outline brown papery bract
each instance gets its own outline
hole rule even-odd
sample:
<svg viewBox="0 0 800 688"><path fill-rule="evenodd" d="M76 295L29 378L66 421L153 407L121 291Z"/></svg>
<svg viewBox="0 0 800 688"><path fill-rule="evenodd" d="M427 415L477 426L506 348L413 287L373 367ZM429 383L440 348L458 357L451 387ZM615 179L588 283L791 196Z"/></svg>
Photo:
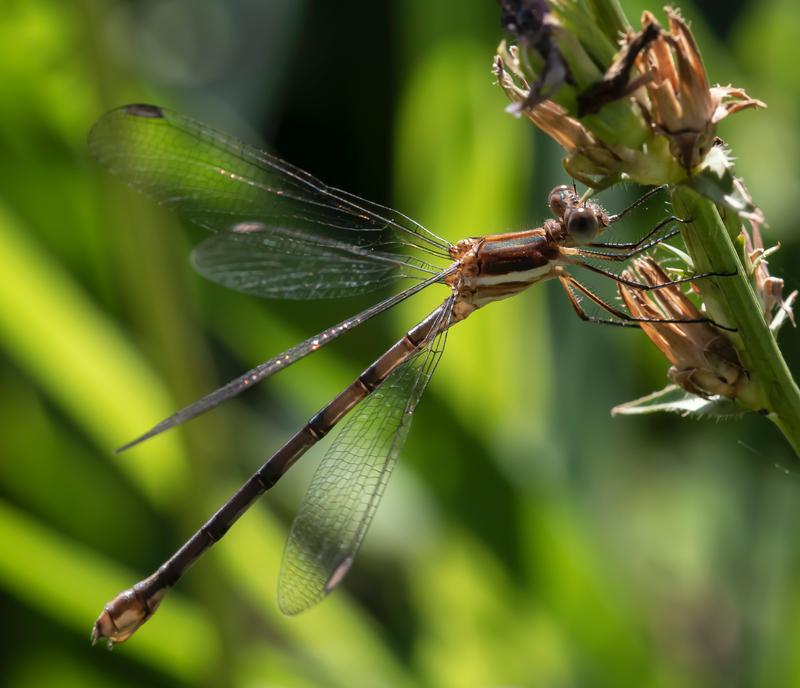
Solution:
<svg viewBox="0 0 800 688"><path fill-rule="evenodd" d="M641 328L663 353L672 365L668 372L670 380L692 394L704 397L722 396L735 399L749 380L748 374L742 367L735 349L724 333L707 322L642 322ZM705 316L676 284L651 291L645 291L619 283L619 292L631 315L640 319L657 320L662 319L696 321ZM647 257L635 261L634 265L622 274L630 280L643 281L651 285L669 284L670 278L654 259Z"/></svg>

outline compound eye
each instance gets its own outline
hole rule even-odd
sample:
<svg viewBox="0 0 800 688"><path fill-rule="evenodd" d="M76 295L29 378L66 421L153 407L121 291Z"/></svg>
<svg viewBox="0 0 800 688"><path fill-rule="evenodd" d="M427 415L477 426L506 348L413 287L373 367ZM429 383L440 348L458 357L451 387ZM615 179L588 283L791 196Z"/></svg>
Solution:
<svg viewBox="0 0 800 688"><path fill-rule="evenodd" d="M566 219L566 226L567 232L576 243L581 244L591 241L597 234L599 230L599 224L594 212L587 207L573 209Z"/></svg>
<svg viewBox="0 0 800 688"><path fill-rule="evenodd" d="M562 218L568 207L568 200L572 191L567 185L561 185L554 188L550 193L548 199L548 204L551 211L555 217Z"/></svg>

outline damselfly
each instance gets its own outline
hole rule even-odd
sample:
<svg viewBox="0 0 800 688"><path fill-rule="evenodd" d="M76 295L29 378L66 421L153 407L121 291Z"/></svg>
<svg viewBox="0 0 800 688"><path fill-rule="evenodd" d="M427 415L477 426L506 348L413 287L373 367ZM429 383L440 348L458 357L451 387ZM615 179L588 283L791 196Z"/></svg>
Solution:
<svg viewBox="0 0 800 688"><path fill-rule="evenodd" d="M95 624L92 639L107 638L110 644L124 641L153 614L167 591L212 544L314 444L352 411L318 468L291 528L279 578L278 601L283 612L294 615L320 601L347 573L372 519L410 427L411 418L441 356L449 329L486 304L517 294L539 281L558 279L578 315L585 320L637 327L637 320L599 297L568 272L568 268L587 269L638 289L659 289L627 279L588 261L625 261L676 234L678 217L668 217L635 243L597 243L596 236L661 188L652 189L618 215L610 215L594 201L581 199L574 187L559 186L548 195L553 217L533 230L468 238L452 244L399 212L330 187L297 168L183 116L152 105L131 105L110 112L97 122L89 136L90 151L109 170L149 196L213 233L191 254L194 267L210 280L247 294L284 299L336 298L374 291L398 279L412 280L413 285L270 359L175 414L122 447L121 451L205 412L433 284L445 284L450 290L443 303L403 336L275 452L207 522L153 574L111 600ZM584 311L580 297L586 297L613 317L599 318ZM672 284L708 276L704 274L675 280Z"/></svg>

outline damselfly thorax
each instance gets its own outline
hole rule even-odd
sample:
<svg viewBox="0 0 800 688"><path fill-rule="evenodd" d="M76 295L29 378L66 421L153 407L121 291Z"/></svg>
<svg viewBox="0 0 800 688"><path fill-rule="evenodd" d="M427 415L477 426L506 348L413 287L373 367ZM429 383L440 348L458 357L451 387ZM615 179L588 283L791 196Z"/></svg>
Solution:
<svg viewBox="0 0 800 688"><path fill-rule="evenodd" d="M542 226L534 229L468 238L457 242L449 251L459 269L446 280L457 293L458 299L454 307L455 313L461 320L476 309L498 300L507 298L523 291L535 283L558 277L569 265L574 264L577 253L572 249L598 234L609 225L609 216L597 202L582 200L574 188L562 184L551 191L548 204L555 217L545 221Z"/></svg>
<svg viewBox="0 0 800 688"><path fill-rule="evenodd" d="M711 275L701 274L653 286L635 281L593 264L598 261L623 262L675 236L680 219L670 215L633 243L598 243L600 234L661 188L652 189L618 215L609 215L595 201L583 199L574 187L559 186L549 194L548 204L553 216L534 229L465 239L452 244L401 213L334 188L287 163L176 113L151 105L130 105L110 112L98 121L89 136L90 151L115 175L212 233L191 253L193 266L212 281L248 294L285 299L339 298L381 289L400 279L412 285L260 364L168 418L119 449L125 449L198 416L319 349L368 320L436 283L451 287L442 304L414 326L296 432L153 574L111 600L95 624L92 637L121 643L152 615L167 591L197 559L225 534L235 521L309 449L347 416L345 423L320 464L292 526L279 579L278 604L285 613L295 614L318 602L340 582L349 569L368 528L408 432L412 415L440 358L449 329L481 307L521 292L538 282L557 278L581 319L630 327L653 319L635 318L603 300L570 273L573 268L593 271L635 289L656 289ZM583 296L612 317L591 316L583 308Z"/></svg>

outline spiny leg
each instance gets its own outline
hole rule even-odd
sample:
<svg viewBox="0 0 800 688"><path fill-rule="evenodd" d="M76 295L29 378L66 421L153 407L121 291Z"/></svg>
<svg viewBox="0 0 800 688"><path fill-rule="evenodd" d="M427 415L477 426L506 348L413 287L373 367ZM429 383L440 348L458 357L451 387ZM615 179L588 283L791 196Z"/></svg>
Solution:
<svg viewBox="0 0 800 688"><path fill-rule="evenodd" d="M576 253L581 256L600 259L609 261L624 262L635 256L645 252L665 242L680 233L680 229L675 229L668 232L664 235L632 250L621 253L612 253L601 251L595 251L582 248L577 248ZM606 244L605 246L613 248L618 248L625 245ZM591 246L602 246L602 244L588 244Z"/></svg>
<svg viewBox="0 0 800 688"><path fill-rule="evenodd" d="M579 318L583 321L598 324L611 325L621 327L640 327L640 323L629 320L614 320L592 316L587 314L571 287L571 278L564 276L559 276L559 280L564 290L567 295L574 310ZM603 307L608 306L606 310L619 313L621 318L625 315L605 303Z"/></svg>
<svg viewBox="0 0 800 688"><path fill-rule="evenodd" d="M654 235L667 225L673 222L681 224L688 224L693 220L680 218L672 214L658 223L642 237L637 242L625 242L621 243L607 242L593 242L586 245L595 248L602 248L618 250L632 250L639 249L643 245ZM675 235L678 230L674 230L668 234L670 237ZM663 241L666 237L659 238L656 243Z"/></svg>
<svg viewBox="0 0 800 688"><path fill-rule="evenodd" d="M620 327L640 327L640 323L665 324L694 324L705 323L729 331L736 330L718 324L709 318L689 318L685 319L665 318L639 318L632 316L609 304L572 276L563 273L558 278L568 297L578 317L587 322L612 325ZM578 290L599 306L620 320L614 320L594 317L587 314L574 292L573 288Z"/></svg>
<svg viewBox="0 0 800 688"><path fill-rule="evenodd" d="M623 284L629 287L644 291L652 291L685 283L689 283L701 279L711 277L727 277L736 276L736 272L725 273L711 272L699 273L686 277L673 280L658 284L647 284L635 280L629 279L615 273L582 261L575 261L573 264L604 276L608 277L616 282Z"/></svg>
<svg viewBox="0 0 800 688"><path fill-rule="evenodd" d="M630 212L639 206L654 195L668 188L668 184L663 184L646 192L616 215L609 216L609 223L612 224L618 221Z"/></svg>

